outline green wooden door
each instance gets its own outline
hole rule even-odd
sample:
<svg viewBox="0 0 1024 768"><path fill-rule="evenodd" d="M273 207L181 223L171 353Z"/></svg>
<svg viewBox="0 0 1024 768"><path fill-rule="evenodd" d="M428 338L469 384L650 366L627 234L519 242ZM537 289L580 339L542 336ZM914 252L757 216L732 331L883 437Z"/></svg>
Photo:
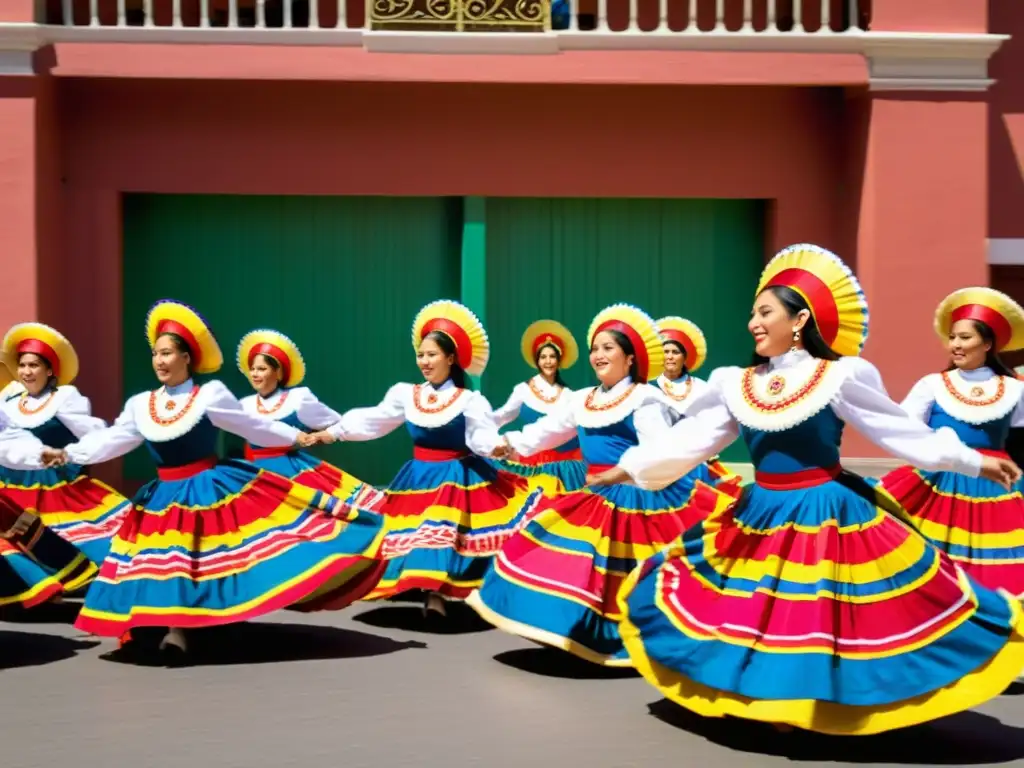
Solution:
<svg viewBox="0 0 1024 768"><path fill-rule="evenodd" d="M488 199L487 204L487 322L493 345L492 359L484 380L484 391L498 408L515 384L531 374L518 352L521 333L530 322L546 317L565 323L573 332L581 348L581 361L564 376L571 387L593 384L593 375L586 357L586 332L595 312L614 302L627 302L639 306L653 316L680 315L697 322L708 338L709 358L698 374L706 377L714 367L748 363L752 347L746 324L754 288L764 263L763 206L757 201L735 200L587 199ZM738 443L724 455L730 461L747 461L745 449Z"/></svg>
<svg viewBox="0 0 1024 768"><path fill-rule="evenodd" d="M429 198L128 195L124 201L124 391L128 395L155 387L143 326L146 310L159 298L172 297L193 305L210 322L225 353L225 367L216 375L241 397L252 391L235 364L235 351L241 335L255 327L272 327L290 336L299 346L307 362L307 385L325 402L339 411L377 403L391 384L418 379L409 331L416 311L431 299L459 296L459 236L461 200ZM386 483L412 450L404 429L396 434L370 443L333 446L316 450L325 458L369 483ZM125 478L136 481L154 476L149 458L138 451L125 462ZM237 451L240 445L229 439L224 450Z"/></svg>

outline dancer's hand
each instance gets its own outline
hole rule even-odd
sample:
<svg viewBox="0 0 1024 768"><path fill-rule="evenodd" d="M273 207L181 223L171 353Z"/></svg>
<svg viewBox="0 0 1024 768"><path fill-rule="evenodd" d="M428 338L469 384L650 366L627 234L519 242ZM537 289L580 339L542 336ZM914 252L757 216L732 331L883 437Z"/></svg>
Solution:
<svg viewBox="0 0 1024 768"><path fill-rule="evenodd" d="M327 429L314 433L310 436L314 438L314 444L330 445L338 441Z"/></svg>
<svg viewBox="0 0 1024 768"><path fill-rule="evenodd" d="M984 455L982 457L981 476L991 480L1008 490L1021 479L1021 470L1014 462L1007 458Z"/></svg>
<svg viewBox="0 0 1024 768"><path fill-rule="evenodd" d="M64 450L47 447L44 447L41 454L42 461L45 467L49 468L61 466L67 463L68 459L66 452Z"/></svg>
<svg viewBox="0 0 1024 768"><path fill-rule="evenodd" d="M296 440L296 444L303 448L308 448L317 444L318 440L316 434L300 432Z"/></svg>
<svg viewBox="0 0 1024 768"><path fill-rule="evenodd" d="M588 487L613 485L626 483L630 482L631 478L625 470L617 466L596 474L588 474L586 478L586 486Z"/></svg>
<svg viewBox="0 0 1024 768"><path fill-rule="evenodd" d="M9 538L15 538L23 535L27 533L37 518L35 514L27 510L21 513L9 530L5 536Z"/></svg>
<svg viewBox="0 0 1024 768"><path fill-rule="evenodd" d="M503 459L514 460L518 456L506 438L504 438L502 443L492 452L491 457L497 459Z"/></svg>

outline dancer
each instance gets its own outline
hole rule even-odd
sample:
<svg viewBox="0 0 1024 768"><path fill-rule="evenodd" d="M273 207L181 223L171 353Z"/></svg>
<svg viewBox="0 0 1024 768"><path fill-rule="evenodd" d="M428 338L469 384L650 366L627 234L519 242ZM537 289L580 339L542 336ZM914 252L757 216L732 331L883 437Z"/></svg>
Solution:
<svg viewBox="0 0 1024 768"><path fill-rule="evenodd" d="M707 382L692 375L707 359L707 344L705 336L697 325L679 316L669 316L656 321L656 326L663 340L664 370L654 383L664 393L667 403L676 416L675 420L685 417L691 405L707 387ZM728 470L716 455L693 471L698 473L695 478L713 484L720 490L736 494L742 482L742 478Z"/></svg>
<svg viewBox="0 0 1024 768"><path fill-rule="evenodd" d="M901 405L910 415L934 428L950 427L965 444L985 454L1006 458L1007 437L1011 428L1024 426L1024 408L1020 408L1024 384L1001 360L998 353L1024 348L1024 309L1006 295L986 287L960 289L946 297L936 309L935 330L948 346L952 367L941 373L927 375L916 384ZM880 484L912 517L918 529L984 586L1004 589L1024 599L1024 499L1020 483L1008 491L991 480L947 471L926 472L907 466L888 473Z"/></svg>
<svg viewBox="0 0 1024 768"><path fill-rule="evenodd" d="M662 488L742 435L751 451L757 477L737 502L722 494L700 495L707 517L629 576L620 596L623 640L639 672L667 698L701 715L739 717L833 734L864 735L921 723L970 708L1004 691L1024 666L1021 605L979 585L899 517L904 514L860 478L840 470L839 449L844 422L850 422L882 448L923 468L982 475L1008 487L1021 473L1010 461L969 450L948 430L934 431L911 418L887 397L876 369L858 356L867 334L868 307L856 278L836 256L814 245L795 245L774 256L761 276L749 325L759 365L716 370L692 417L624 454L618 466L591 479L596 484L629 480L644 488Z"/></svg>
<svg viewBox="0 0 1024 768"><path fill-rule="evenodd" d="M615 600L621 583L635 566L670 543L695 521L689 503L695 487L693 478L686 478L654 493L623 484L543 496L540 490L533 492L524 527L504 545L481 588L468 602L487 621L508 632L567 651L587 661L606 666L630 666L618 633L619 611ZM557 446L579 434L584 458L592 473L615 464L623 452L644 438L653 439L668 428L672 418L659 390L645 382L661 372L663 345L654 322L640 309L619 303L599 312L589 328L590 361L600 385L575 392L567 406L505 437L514 454L528 455Z"/></svg>
<svg viewBox="0 0 1024 768"><path fill-rule="evenodd" d="M11 425L29 431L48 447L60 449L87 434L107 427L104 421L91 415L91 403L72 384L80 370L77 354L68 339L49 326L34 322L16 325L7 332L0 346L6 359L15 363L23 393L4 402L2 408ZM129 500L104 483L90 477L82 466L66 465L60 467L20 470L0 467L0 489L18 508L36 511L42 524L73 544L96 565L102 563L110 547L110 542L131 507ZM63 584L68 593L82 587L94 569L76 570L74 580Z"/></svg>
<svg viewBox="0 0 1024 768"><path fill-rule="evenodd" d="M340 421L340 415L319 401L309 388L299 386L305 377L305 362L297 346L287 337L276 331L260 328L245 335L238 346L237 363L240 371L247 375L256 393L240 400L246 412L263 419L283 422L300 430L322 430ZM281 447L256 446L246 443L245 458L262 468L301 484L346 500L360 481L333 466L291 446Z"/></svg>
<svg viewBox="0 0 1024 768"><path fill-rule="evenodd" d="M515 386L507 402L493 413L495 421L500 429L518 419L525 425L532 423L563 406L573 394L562 379L560 371L570 369L578 359L579 353L577 343L567 328L552 320L540 320L530 325L522 336L521 349L525 362L537 370L537 375ZM546 493L578 489L584 485L586 475L578 440L574 438L553 449L522 457L518 461L496 460L497 466L530 479L534 487L543 487Z"/></svg>
<svg viewBox="0 0 1024 768"><path fill-rule="evenodd" d="M435 301L418 312L413 325L413 344L424 383L415 385L400 383L392 386L378 406L351 410L335 425L315 435L321 442L370 440L385 436L406 423L414 444L413 457L399 471L386 491L378 493L363 485L356 490L350 505L383 513L387 532L381 551L388 565L384 576L369 598L381 600L414 589L426 591L425 615L445 615L445 599L462 599L481 583L495 553L517 525L528 489L525 479L496 468L484 459L503 443L493 422L491 406L482 395L469 389L465 376L482 374L489 356L488 338L478 319L465 307L452 301Z"/></svg>
<svg viewBox="0 0 1024 768"><path fill-rule="evenodd" d="M179 663L188 646L183 630L247 620L287 606L305 610L343 607L372 587L381 530L381 519L352 511L343 520L333 516L338 499L237 460L218 461L215 454L219 430L227 430L260 445L281 446L313 442L293 426L249 416L221 382L193 383L193 374L214 373L222 366L222 353L209 327L192 308L165 299L152 307L145 324L159 389L132 396L113 426L90 433L61 451L45 451L45 460L89 464L112 460L145 443L156 463L158 477L140 490L87 597L75 627L97 635L118 636L135 627L169 627L159 647L169 655L168 663ZM125 652L147 652L130 641Z"/></svg>

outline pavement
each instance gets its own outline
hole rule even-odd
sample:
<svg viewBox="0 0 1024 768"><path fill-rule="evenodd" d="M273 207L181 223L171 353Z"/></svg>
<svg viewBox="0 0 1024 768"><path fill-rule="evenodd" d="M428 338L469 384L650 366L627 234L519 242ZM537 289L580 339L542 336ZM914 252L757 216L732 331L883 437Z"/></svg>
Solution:
<svg viewBox="0 0 1024 768"><path fill-rule="evenodd" d="M523 768L622 768L633 766L752 768L800 763L811 765L1024 765L1024 688L1013 689L980 709L927 725L874 737L836 738L803 733L781 734L767 726L736 720L702 720L666 701L631 671L607 671L486 627L463 606L457 606L439 631L423 622L417 605L396 603L362 604L339 613L303 615L281 612L258 622L203 631L192 636L194 666L172 669L133 666L100 658L114 643L81 636L71 625L77 607L71 604L42 607L19 621L0 623L0 767L5 768L278 768L326 766L333 768L460 768L472 766Z"/></svg>

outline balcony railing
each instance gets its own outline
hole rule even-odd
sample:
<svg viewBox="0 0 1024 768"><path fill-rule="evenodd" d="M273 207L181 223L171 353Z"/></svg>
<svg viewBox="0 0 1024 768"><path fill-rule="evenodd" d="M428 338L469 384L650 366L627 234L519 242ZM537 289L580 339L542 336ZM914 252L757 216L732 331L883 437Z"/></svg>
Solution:
<svg viewBox="0 0 1024 768"><path fill-rule="evenodd" d="M701 40L715 47L728 46L727 41L765 44L754 47L788 48L793 42L841 38L868 31L870 24L871 0L45 0L40 21L51 39L171 40L184 42L271 41L275 34L293 38L299 31L304 42L336 45L349 32L391 32L502 33L580 38L617 36L627 48L645 38Z"/></svg>

